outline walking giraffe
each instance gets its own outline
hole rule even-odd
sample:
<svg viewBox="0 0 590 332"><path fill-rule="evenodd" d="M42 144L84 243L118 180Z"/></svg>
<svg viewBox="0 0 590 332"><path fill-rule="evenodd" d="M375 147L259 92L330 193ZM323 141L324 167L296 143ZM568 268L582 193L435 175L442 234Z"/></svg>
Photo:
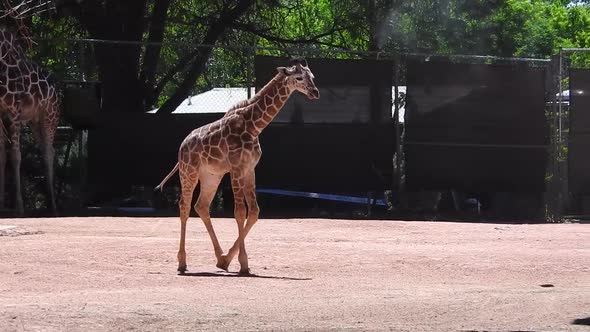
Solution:
<svg viewBox="0 0 590 332"><path fill-rule="evenodd" d="M249 274L248 259L244 243L246 236L258 219L259 209L256 198L255 185L255 168L261 156L261 151L258 136L277 114L294 91L299 91L311 99L319 99L319 91L314 83L314 76L304 60L297 60L290 68L278 67L276 76L251 98L231 108L221 119L196 129L187 136L180 146L177 163L173 169L155 189L160 189L175 172L179 171L181 186L181 194L179 205L181 226L180 243L178 254L178 271L181 275L187 270L185 247L186 224L189 217L193 193L197 183L200 183L200 193L194 208L204 223L212 242L217 262L217 267L227 271L230 263L239 249L240 274ZM222 178L228 172L231 177L231 184L234 197L234 213L238 228L238 238L225 256L212 226L209 211L211 203Z"/></svg>
<svg viewBox="0 0 590 332"><path fill-rule="evenodd" d="M45 166L45 173L48 196L47 205L55 215L57 211L53 186L54 180L54 153L53 142L59 118L60 101L58 91L49 74L27 57L18 36L25 40L30 48L31 42L27 27L17 13L9 8L5 1L6 13L2 19L11 19L16 29L3 22L0 26L0 117L6 117L9 121L8 133L0 133L0 207L4 207L5 199L6 142L7 138L11 144L10 154L14 177L15 195L15 209L20 216L24 213L21 185L20 165L21 161L20 140L21 128L28 124L42 153Z"/></svg>

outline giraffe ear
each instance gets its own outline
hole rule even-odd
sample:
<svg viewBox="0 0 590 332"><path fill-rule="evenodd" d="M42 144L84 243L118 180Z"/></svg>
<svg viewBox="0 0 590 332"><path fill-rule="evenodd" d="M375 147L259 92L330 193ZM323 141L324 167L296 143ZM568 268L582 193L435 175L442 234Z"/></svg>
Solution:
<svg viewBox="0 0 590 332"><path fill-rule="evenodd" d="M289 75L289 73L286 67L277 67L277 71L280 73L283 73L285 75Z"/></svg>

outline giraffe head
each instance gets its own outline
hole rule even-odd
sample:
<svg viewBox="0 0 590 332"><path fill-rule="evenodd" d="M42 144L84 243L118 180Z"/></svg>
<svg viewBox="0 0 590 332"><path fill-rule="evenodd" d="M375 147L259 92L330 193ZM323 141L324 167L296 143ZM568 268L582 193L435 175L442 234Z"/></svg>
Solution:
<svg viewBox="0 0 590 332"><path fill-rule="evenodd" d="M285 76L286 85L290 88L291 92L296 90L306 95L310 99L319 99L320 96L319 91L314 82L314 76L304 59L298 59L293 61L293 65L290 67L278 67L277 70Z"/></svg>

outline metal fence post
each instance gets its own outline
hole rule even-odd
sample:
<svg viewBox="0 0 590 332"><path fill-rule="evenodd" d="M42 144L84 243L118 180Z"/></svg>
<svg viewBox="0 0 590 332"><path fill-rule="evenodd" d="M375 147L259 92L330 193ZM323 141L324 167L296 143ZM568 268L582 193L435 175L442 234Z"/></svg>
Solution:
<svg viewBox="0 0 590 332"><path fill-rule="evenodd" d="M84 135L85 129L80 129L78 133L78 157L80 161L79 164L79 184L78 188L79 192L79 198L78 202L80 209L84 208L85 204L86 176L85 171L87 158L84 158L84 152L85 148ZM86 80L86 55L84 49L84 41L79 41L80 58L80 81L85 82Z"/></svg>
<svg viewBox="0 0 590 332"><path fill-rule="evenodd" d="M559 103L561 103L561 98L558 98L560 88L561 72L560 65L562 57L558 54L551 57L551 61L548 66L548 71L546 87L549 94L548 98L551 103L547 120L549 125L550 145L548 153L550 157L548 161L548 172L550 176L548 186L548 190L546 202L547 209L545 217L549 220L554 221L559 221L563 214L561 202L561 192L560 155L559 148L560 144L559 127Z"/></svg>

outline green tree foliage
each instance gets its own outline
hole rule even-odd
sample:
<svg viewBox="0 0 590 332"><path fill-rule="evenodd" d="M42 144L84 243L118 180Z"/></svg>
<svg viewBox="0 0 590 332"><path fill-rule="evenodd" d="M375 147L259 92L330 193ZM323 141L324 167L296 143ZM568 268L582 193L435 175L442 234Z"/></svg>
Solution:
<svg viewBox="0 0 590 332"><path fill-rule="evenodd" d="M126 1L104 0L63 0L56 3L60 20L35 20L35 29L47 32L49 39L77 38L81 35L87 38L117 42L117 44L97 42L85 47L90 48L96 64L96 78L103 83L103 107L108 110L128 112L149 110L156 104L165 113L172 111L186 96L216 82L224 76L237 77L241 84L245 83L244 61L252 61L245 55L245 48L304 44L313 45L337 46L344 43L337 33L346 30L335 17L336 13L330 1L289 1L247 0L218 1L172 0L142 0ZM75 29L53 28L57 25L71 25ZM216 50L212 46L226 47L223 54ZM226 72L215 72L215 68L222 69ZM69 52L62 49L58 53ZM71 49L77 46L69 45Z"/></svg>
<svg viewBox="0 0 590 332"><path fill-rule="evenodd" d="M347 56L335 51L347 50L361 52L417 52L439 54L468 54L548 58L562 47L590 47L590 3L586 1L538 0L365 0L208 0L204 1L190 0L58 0L56 4L58 16L50 18L44 15L33 18L33 30L42 45L35 55L38 60L58 72L60 77L71 79L95 79L103 82L104 108L123 112L148 110L159 106L163 112L170 112L188 95L217 86L229 85L242 86L248 83L253 53L285 55L280 49L293 48L327 56ZM64 42L76 38L132 42L117 44Z"/></svg>
<svg viewBox="0 0 590 332"><path fill-rule="evenodd" d="M366 50L379 50L420 52L440 54L470 54L545 58L557 52L560 47L589 47L588 38L590 31L590 5L588 1L511 0L442 0L426 1L420 0L406 1L384 0L369 0L358 10L350 12L351 21L364 21L365 25L352 25L358 39L365 41L355 45ZM352 8L355 1L350 2Z"/></svg>
<svg viewBox="0 0 590 332"><path fill-rule="evenodd" d="M508 56L531 57L545 58L557 52L563 47L590 47L590 4L581 2L549 1L507 0L504 6L494 15L493 20L495 40L494 48L499 55Z"/></svg>

